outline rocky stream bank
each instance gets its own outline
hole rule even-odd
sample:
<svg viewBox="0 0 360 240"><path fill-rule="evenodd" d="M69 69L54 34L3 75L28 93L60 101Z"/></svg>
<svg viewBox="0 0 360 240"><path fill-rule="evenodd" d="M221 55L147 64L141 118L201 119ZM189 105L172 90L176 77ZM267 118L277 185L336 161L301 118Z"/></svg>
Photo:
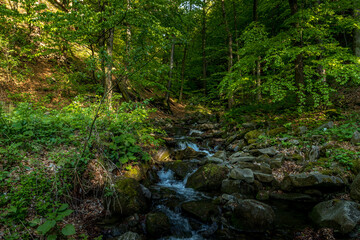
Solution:
<svg viewBox="0 0 360 240"><path fill-rule="evenodd" d="M159 150L154 157L152 166L140 166L138 170L117 178L114 184L118 192L105 200L105 207L111 211L112 218L104 219L102 224L105 239L127 240L154 239L327 239L359 239L360 207L360 175L353 180L345 175L333 174L308 168L309 164L320 159L326 146L315 144L317 136L310 136L314 143L306 155L287 151L282 146L261 140L261 136L276 136L287 131L284 127L263 129L254 122L244 123L241 131L231 132L222 131L219 123L209 122L207 116L187 118L177 122L161 122L168 134L165 147ZM295 136L302 136L308 130L304 127L299 127ZM299 140L294 137L281 140L296 145ZM319 128L330 128L331 123Z"/></svg>

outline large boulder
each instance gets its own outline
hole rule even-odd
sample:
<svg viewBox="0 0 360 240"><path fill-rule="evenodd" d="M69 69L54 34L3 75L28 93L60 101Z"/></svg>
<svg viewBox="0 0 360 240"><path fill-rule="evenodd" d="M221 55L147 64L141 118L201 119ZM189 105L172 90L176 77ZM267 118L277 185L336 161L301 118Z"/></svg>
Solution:
<svg viewBox="0 0 360 240"><path fill-rule="evenodd" d="M179 150L174 153L174 158L177 160L192 159L200 157L202 157L206 156L206 153L200 152L195 151L193 148L189 147L188 147L183 150Z"/></svg>
<svg viewBox="0 0 360 240"><path fill-rule="evenodd" d="M147 164L140 164L136 166L131 166L128 170L124 171L123 172L123 176L128 178L132 178L138 181L140 181L146 178L147 171L149 170L150 166Z"/></svg>
<svg viewBox="0 0 360 240"><path fill-rule="evenodd" d="M351 183L350 191L351 189L350 194L351 198L355 200L360 201L360 173L354 180L352 184Z"/></svg>
<svg viewBox="0 0 360 240"><path fill-rule="evenodd" d="M249 183L253 183L254 181L254 175L252 170L250 169L245 169L235 168L230 171L230 178L237 180L244 180Z"/></svg>
<svg viewBox="0 0 360 240"><path fill-rule="evenodd" d="M335 190L343 188L345 185L344 181L339 177L326 175L316 172L312 172L310 173L290 174L289 176L285 177L281 184L281 188L284 190L290 190L294 188L315 188L330 189Z"/></svg>
<svg viewBox="0 0 360 240"><path fill-rule="evenodd" d="M189 201L191 202L186 202L181 205L182 210L187 213L196 218L204 222L210 222L214 219L211 218L216 218L219 216L220 212L219 207L214 204L208 201Z"/></svg>
<svg viewBox="0 0 360 240"><path fill-rule="evenodd" d="M187 179L186 187L194 188L194 189L202 191L214 191L220 189L222 182L227 176L228 172L228 168L214 164L210 163L205 165L201 167Z"/></svg>
<svg viewBox="0 0 360 240"><path fill-rule="evenodd" d="M194 163L186 162L180 160L176 160L176 161L166 164L165 167L173 171L178 178L182 179L190 172L195 168L195 164Z"/></svg>
<svg viewBox="0 0 360 240"><path fill-rule="evenodd" d="M253 130L248 132L247 132L244 137L247 141L248 143L252 141L250 140L254 140L258 139L259 136L262 135L262 132L258 130Z"/></svg>
<svg viewBox="0 0 360 240"><path fill-rule="evenodd" d="M359 131L355 131L351 139L351 143L354 145L356 145L360 143L360 133Z"/></svg>
<svg viewBox="0 0 360 240"><path fill-rule="evenodd" d="M225 179L222 183L221 188L221 192L229 194L238 193L249 197L253 197L255 194L256 190L252 183L250 184L244 181L238 180Z"/></svg>
<svg viewBox="0 0 360 240"><path fill-rule="evenodd" d="M213 157L221 159L224 161L225 161L227 160L227 156L225 151L220 151L216 152L213 156Z"/></svg>
<svg viewBox="0 0 360 240"><path fill-rule="evenodd" d="M342 232L343 233L348 233L354 230L356 226L360 223L360 204L353 202L349 201L337 200L328 200L330 201L321 202L315 206L310 214L311 219L317 224L322 227L326 227L333 228Z"/></svg>
<svg viewBox="0 0 360 240"><path fill-rule="evenodd" d="M150 213L146 215L146 230L149 235L153 237L161 237L169 235L171 232L171 226L169 220L169 219L165 213L159 212L153 212L155 213Z"/></svg>
<svg viewBox="0 0 360 240"><path fill-rule="evenodd" d="M247 162L252 162L256 160L256 157L250 155L242 152L237 152L233 154L229 157L229 159L230 163Z"/></svg>
<svg viewBox="0 0 360 240"><path fill-rule="evenodd" d="M239 200L235 208L234 207L234 212L231 218L231 222L234 227L244 231L255 232L260 232L265 231L270 228L271 228L275 218L275 214L272 208L268 205L261 202L254 200L249 199L245 200Z"/></svg>
<svg viewBox="0 0 360 240"><path fill-rule="evenodd" d="M135 213L141 213L146 211L147 207L147 201L141 186L135 179L122 177L115 180L114 189L115 187L115 196L112 196L105 199L105 206L109 205L111 210L114 215L127 216L131 215Z"/></svg>

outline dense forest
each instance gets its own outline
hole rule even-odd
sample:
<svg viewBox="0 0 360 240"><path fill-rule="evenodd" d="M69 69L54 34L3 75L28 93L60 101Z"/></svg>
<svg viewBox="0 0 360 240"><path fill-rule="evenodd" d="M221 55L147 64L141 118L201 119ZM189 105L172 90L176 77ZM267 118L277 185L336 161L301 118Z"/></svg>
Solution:
<svg viewBox="0 0 360 240"><path fill-rule="evenodd" d="M358 239L360 235L360 94L360 0L141 0L0 0L0 239L256 239Z"/></svg>

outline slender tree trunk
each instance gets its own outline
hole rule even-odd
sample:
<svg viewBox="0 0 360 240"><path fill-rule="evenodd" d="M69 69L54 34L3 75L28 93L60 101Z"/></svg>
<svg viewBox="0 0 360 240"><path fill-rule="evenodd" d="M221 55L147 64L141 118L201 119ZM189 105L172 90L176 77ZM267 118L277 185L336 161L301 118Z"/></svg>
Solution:
<svg viewBox="0 0 360 240"><path fill-rule="evenodd" d="M227 31L228 49L228 72L231 73L231 71L233 64L233 46L232 33L231 33L227 19L225 4L224 0L221 0L221 4L223 20L225 25L226 33ZM228 101L228 107L231 108L232 108L234 104L234 99L233 94L232 92L229 96Z"/></svg>
<svg viewBox="0 0 360 240"><path fill-rule="evenodd" d="M232 1L233 5L233 8L234 22L235 37L236 51L237 61L241 60L240 59L240 56L238 52L239 52L239 45L238 34L237 17L236 4L234 0Z"/></svg>
<svg viewBox="0 0 360 240"><path fill-rule="evenodd" d="M182 62L181 77L181 87L179 97L179 102L182 102L183 95L184 81L185 75L186 59L188 47L188 45L186 42L184 49Z"/></svg>
<svg viewBox="0 0 360 240"><path fill-rule="evenodd" d="M354 34L353 43L354 52L355 56L360 57L360 28L359 30L358 28L354 30ZM359 23L360 21L360 9L354 9L354 17Z"/></svg>
<svg viewBox="0 0 360 240"><path fill-rule="evenodd" d="M257 84L257 101L260 102L262 98L261 89L261 76L260 78L261 74L261 57L258 57L258 60L256 62L256 74L257 82L256 80Z"/></svg>
<svg viewBox="0 0 360 240"><path fill-rule="evenodd" d="M255 63L256 65L256 78L257 96L257 100L259 104L262 98L261 93L261 57L259 56ZM253 0L253 21L256 22L258 21L258 10L257 12L258 4L258 0Z"/></svg>
<svg viewBox="0 0 360 240"><path fill-rule="evenodd" d="M202 77L204 88L204 92L206 96L208 92L207 89L207 73L206 75L207 70L206 51L206 0L203 0L203 7L202 29L202 70L203 74Z"/></svg>
<svg viewBox="0 0 360 240"><path fill-rule="evenodd" d="M170 62L170 67L169 78L167 86L167 90L165 98L165 101L169 107L170 89L171 91L172 79L173 72L174 60L175 43L175 41L174 39L171 47Z"/></svg>
<svg viewBox="0 0 360 240"><path fill-rule="evenodd" d="M114 30L113 28L109 30L109 35L107 41L107 47L106 45L107 51L107 61L106 65L105 74L106 78L105 79L107 98L110 110L112 107L111 103L113 92L112 70L113 65L112 61L113 51L114 33Z"/></svg>
<svg viewBox="0 0 360 240"><path fill-rule="evenodd" d="M295 82L298 90L299 92L302 87L304 87L305 83L304 71L303 54L301 53L296 56L295 63ZM291 11L291 15L295 15L298 11L298 5L297 0L289 0L289 3ZM301 48L303 45L302 35L302 31L300 28L300 40L296 42L296 45ZM297 21L294 25L295 28L298 29L301 27ZM300 102L300 99L298 95L298 102Z"/></svg>

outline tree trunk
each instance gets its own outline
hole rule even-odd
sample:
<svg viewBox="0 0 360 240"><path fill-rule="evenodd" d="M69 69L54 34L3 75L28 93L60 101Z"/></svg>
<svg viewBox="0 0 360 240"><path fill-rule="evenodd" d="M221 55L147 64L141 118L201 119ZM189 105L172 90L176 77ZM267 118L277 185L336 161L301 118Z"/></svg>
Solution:
<svg viewBox="0 0 360 240"><path fill-rule="evenodd" d="M295 61L295 81L298 91L305 85L304 68L303 57L302 53L301 53L297 55ZM298 11L298 7L297 0L289 0L290 9L291 11L291 15L295 15ZM295 43L296 45L297 46L301 48L303 45L302 35L302 31L300 29L300 40ZM297 21L294 25L295 28L298 29L301 27ZM300 102L300 99L298 95L298 102Z"/></svg>
<svg viewBox="0 0 360 240"><path fill-rule="evenodd" d="M109 35L107 39L106 54L107 52L107 61L105 71L105 88L106 92L105 93L108 101L109 107L110 110L112 107L111 103L113 92L112 70L113 63L112 62L113 50L114 34L114 30L113 28L109 30Z"/></svg>
<svg viewBox="0 0 360 240"><path fill-rule="evenodd" d="M187 42L184 48L183 58L182 61L181 78L181 87L179 97L179 101L181 104L183 96L184 81L185 75L186 59L188 47L188 46Z"/></svg>
<svg viewBox="0 0 360 240"><path fill-rule="evenodd" d="M228 49L228 72L231 73L231 71L233 64L233 49L232 44L233 46L232 34L229 28L229 23L228 25L227 17L224 0L221 0L221 4L223 20L225 25L226 33L227 31ZM234 100L233 93L230 93L228 100L228 107L231 108L232 108L234 104Z"/></svg>
<svg viewBox="0 0 360 240"><path fill-rule="evenodd" d="M259 104L262 98L261 93L261 77L260 79L261 73L261 57L259 56L255 63L256 65L256 78L257 96L257 100ZM258 5L258 0L253 0L253 21L256 22L258 21L258 15L257 11Z"/></svg>
<svg viewBox="0 0 360 240"><path fill-rule="evenodd" d="M239 44L238 35L237 18L237 14L235 1L233 0L232 3L233 3L233 7L234 23L235 37L236 51L237 61L239 61L240 60L240 56L238 52L239 52Z"/></svg>
<svg viewBox="0 0 360 240"><path fill-rule="evenodd" d="M206 51L206 12L206 0L203 0L203 9L202 30L202 64L203 64L202 68L203 74L202 78L204 87L204 92L206 96L207 94L207 76L206 74L207 70Z"/></svg>
<svg viewBox="0 0 360 240"><path fill-rule="evenodd" d="M167 104L169 108L170 89L171 91L172 77L173 73L174 59L175 43L174 39L171 47L170 62L170 67L169 78L167 86L167 90L165 98L165 101Z"/></svg>
<svg viewBox="0 0 360 240"><path fill-rule="evenodd" d="M358 28L354 30L354 34L353 43L354 52L355 56L360 57L360 29ZM354 17L359 23L360 21L360 9L354 9Z"/></svg>

